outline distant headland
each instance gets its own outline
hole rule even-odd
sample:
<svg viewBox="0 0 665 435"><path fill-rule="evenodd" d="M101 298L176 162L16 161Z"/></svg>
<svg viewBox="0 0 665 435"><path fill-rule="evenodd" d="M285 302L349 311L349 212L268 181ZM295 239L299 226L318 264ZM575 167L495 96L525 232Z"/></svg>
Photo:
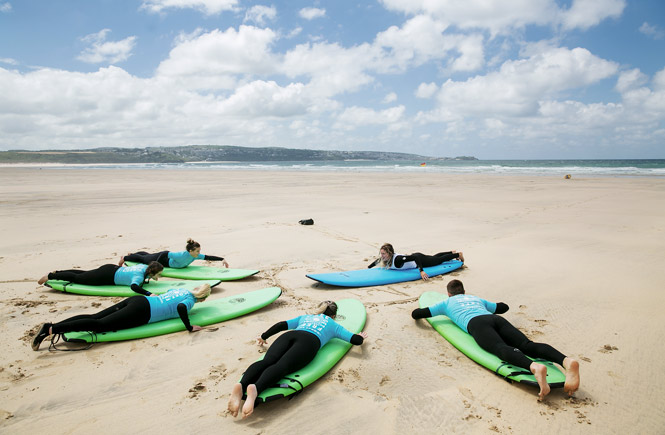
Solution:
<svg viewBox="0 0 665 435"><path fill-rule="evenodd" d="M296 161L333 161L356 160L389 161L430 161L453 160L478 160L474 157L467 156L449 157L433 157L404 153L369 151L337 151L267 147L259 148L219 145L187 145L189 146L133 148L116 148L110 147L79 150L46 150L36 151L20 150L0 151L0 163L61 163L65 164L140 163L169 163L234 161L241 162Z"/></svg>

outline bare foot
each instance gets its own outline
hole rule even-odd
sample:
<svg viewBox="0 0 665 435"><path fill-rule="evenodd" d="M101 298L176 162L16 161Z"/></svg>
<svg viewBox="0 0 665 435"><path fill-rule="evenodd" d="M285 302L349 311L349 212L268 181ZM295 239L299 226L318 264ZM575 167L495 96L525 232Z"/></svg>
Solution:
<svg viewBox="0 0 665 435"><path fill-rule="evenodd" d="M48 275L45 275L39 279L38 282L39 285L43 285L48 279Z"/></svg>
<svg viewBox="0 0 665 435"><path fill-rule="evenodd" d="M538 401L542 401L546 395L550 394L550 387L546 380L547 372L547 367L543 365L533 362L530 366L530 370L534 375L537 381L540 388L539 397Z"/></svg>
<svg viewBox="0 0 665 435"><path fill-rule="evenodd" d="M125 262L124 257L125 259L125 256L121 256L119 262L118 261L118 266L123 266L124 262Z"/></svg>
<svg viewBox="0 0 665 435"><path fill-rule="evenodd" d="M461 252L457 253L459 254L459 257L458 257L461 262L462 260L463 264L465 260L464 259L463 253Z"/></svg>
<svg viewBox="0 0 665 435"><path fill-rule="evenodd" d="M564 385L564 391L568 393L570 397L578 390L580 382L579 369L579 363L575 360L571 358L567 357L563 360L563 365L566 370L566 377Z"/></svg>
<svg viewBox="0 0 665 435"><path fill-rule="evenodd" d="M250 384L247 388L247 397L243 406L242 411L243 414L242 419L246 418L252 414L254 409L254 403L258 394L255 384Z"/></svg>
<svg viewBox="0 0 665 435"><path fill-rule="evenodd" d="M231 395L228 402L228 409L233 417L237 417L243 392L242 386L239 382L233 386Z"/></svg>

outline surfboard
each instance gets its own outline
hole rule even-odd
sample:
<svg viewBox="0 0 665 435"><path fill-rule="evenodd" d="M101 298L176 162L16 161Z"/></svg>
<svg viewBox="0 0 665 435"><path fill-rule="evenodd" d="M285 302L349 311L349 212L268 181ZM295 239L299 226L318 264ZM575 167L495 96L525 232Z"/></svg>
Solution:
<svg viewBox="0 0 665 435"><path fill-rule="evenodd" d="M535 386L539 385L531 372L523 368L511 365L481 348L476 342L471 335L461 329L446 316L442 315L426 319L439 334L469 358L507 380ZM547 381L551 388L563 388L566 376L552 362L539 359L532 360L547 366ZM429 291L422 294L418 301L421 308L429 307L447 299L447 295L437 292Z"/></svg>
<svg viewBox="0 0 665 435"><path fill-rule="evenodd" d="M190 265L184 268L164 268L161 276L178 279L201 280L214 280L229 281L242 279L259 273L259 270L233 269L222 268L218 267ZM138 264L134 262L126 262L127 267Z"/></svg>
<svg viewBox="0 0 665 435"><path fill-rule="evenodd" d="M257 397L256 404L270 402L299 392L325 374L344 356L353 345L337 338L333 338L326 345L321 348L313 360L304 368L288 375L278 381L276 385L261 392ZM336 302L338 306L338 312L335 320L351 332L358 333L362 331L366 320L366 311L364 306L358 299L343 299Z"/></svg>
<svg viewBox="0 0 665 435"><path fill-rule="evenodd" d="M68 281L58 280L48 280L44 285L53 289L69 293L94 296L125 297L135 296L139 294L131 290L130 286L119 286L113 285L95 286L72 283ZM190 290L204 283L208 283L212 287L217 285L222 281L218 280L194 281L158 280L159 281L151 280L149 282L142 287L151 293L160 294L164 293L171 289L178 288L184 288Z"/></svg>
<svg viewBox="0 0 665 435"><path fill-rule="evenodd" d="M283 293L279 287L271 287L263 289L222 298L196 303L189 313L190 325L205 326L226 321L249 313L265 307L277 299ZM64 340L70 342L81 342L90 343L120 341L151 337L187 330L179 317L122 330L101 333L85 332L71 332L63 334Z"/></svg>
<svg viewBox="0 0 665 435"><path fill-rule="evenodd" d="M373 268L340 272L313 274L307 274L306 276L311 279L325 284L346 287L355 287L376 286L418 280L422 278L418 268L397 270L384 268L377 266ZM436 266L427 267L423 270L431 277L448 273L460 268L464 264L458 260L452 260Z"/></svg>

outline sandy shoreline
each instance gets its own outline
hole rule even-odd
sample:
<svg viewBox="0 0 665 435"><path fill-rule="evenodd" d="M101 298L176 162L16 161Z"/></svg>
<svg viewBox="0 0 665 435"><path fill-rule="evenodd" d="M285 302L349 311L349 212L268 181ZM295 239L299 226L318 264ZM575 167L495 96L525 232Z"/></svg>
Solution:
<svg viewBox="0 0 665 435"><path fill-rule="evenodd" d="M0 269L1 321L4 332L0 344L0 432L25 433L47 430L52 433L189 433L193 431L278 434L306 430L311 433L412 433L452 431L462 433L663 433L665 412L659 386L665 381L665 350L661 344L664 319L665 178L563 178L428 174L156 170L83 171L0 168ZM119 255L136 250L181 250L188 236L200 241L203 253L227 257L231 267L261 269L261 274L246 280L221 284L212 296L223 297L277 284L285 292L277 302L259 312L221 324L216 332L180 333L156 338L95 346L86 352L33 352L27 342L40 323L98 310L118 300L62 294L37 285L36 280L51 269L75 267L90 268L117 260ZM453 274L474 294L511 305L506 317L535 340L548 342L581 362L582 387L572 400L556 389L545 403L537 403L534 388L508 384L455 350L426 324L408 317L422 291L443 291L451 275L420 282L362 289L329 289L304 277L305 273L362 268L372 259L382 242L391 242L399 251L432 253L447 249L463 250L469 267ZM232 419L225 411L227 394L244 369L260 354L251 339L274 323L303 313L320 299L356 297L368 307L367 344L353 350L323 378L292 400L262 405L249 420ZM310 228L297 224L303 218L315 219Z"/></svg>

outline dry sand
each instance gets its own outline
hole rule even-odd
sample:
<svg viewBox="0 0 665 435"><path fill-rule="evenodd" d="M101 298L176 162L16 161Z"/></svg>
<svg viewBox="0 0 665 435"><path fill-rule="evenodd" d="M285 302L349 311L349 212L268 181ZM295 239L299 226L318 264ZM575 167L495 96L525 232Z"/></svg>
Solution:
<svg viewBox="0 0 665 435"><path fill-rule="evenodd" d="M661 388L665 379L664 313L665 301L665 178L552 178L428 174L133 170L66 170L0 167L0 305L2 336L0 343L0 433L264 433L268 434L423 433L664 433L665 405ZM255 278L221 284L213 293L213 299L278 284L285 291L280 299L261 311L221 324L217 332L179 333L150 339L97 345L83 352L48 352L46 341L37 353L28 344L39 324L99 310L120 299L68 295L37 285L37 279L52 269L78 267L87 269L116 261L121 254L137 250L182 250L188 236L200 241L203 253L225 256L232 267L262 269ZM414 322L409 315L422 291L442 291L453 276L463 280L469 293L511 305L505 316L534 340L548 342L581 362L582 387L571 400L559 389L539 404L534 387L511 385L460 354L423 321ZM369 338L362 347L356 347L325 376L291 401L281 400L259 407L248 420L234 419L225 411L228 392L246 367L260 355L252 339L274 323L308 311L318 300L357 297L367 306ZM374 258L381 243L390 241L400 253L463 250L468 267L453 274L424 281L360 289L331 289L308 280L305 273L362 268ZM302 218L314 218L315 226L298 225Z"/></svg>

